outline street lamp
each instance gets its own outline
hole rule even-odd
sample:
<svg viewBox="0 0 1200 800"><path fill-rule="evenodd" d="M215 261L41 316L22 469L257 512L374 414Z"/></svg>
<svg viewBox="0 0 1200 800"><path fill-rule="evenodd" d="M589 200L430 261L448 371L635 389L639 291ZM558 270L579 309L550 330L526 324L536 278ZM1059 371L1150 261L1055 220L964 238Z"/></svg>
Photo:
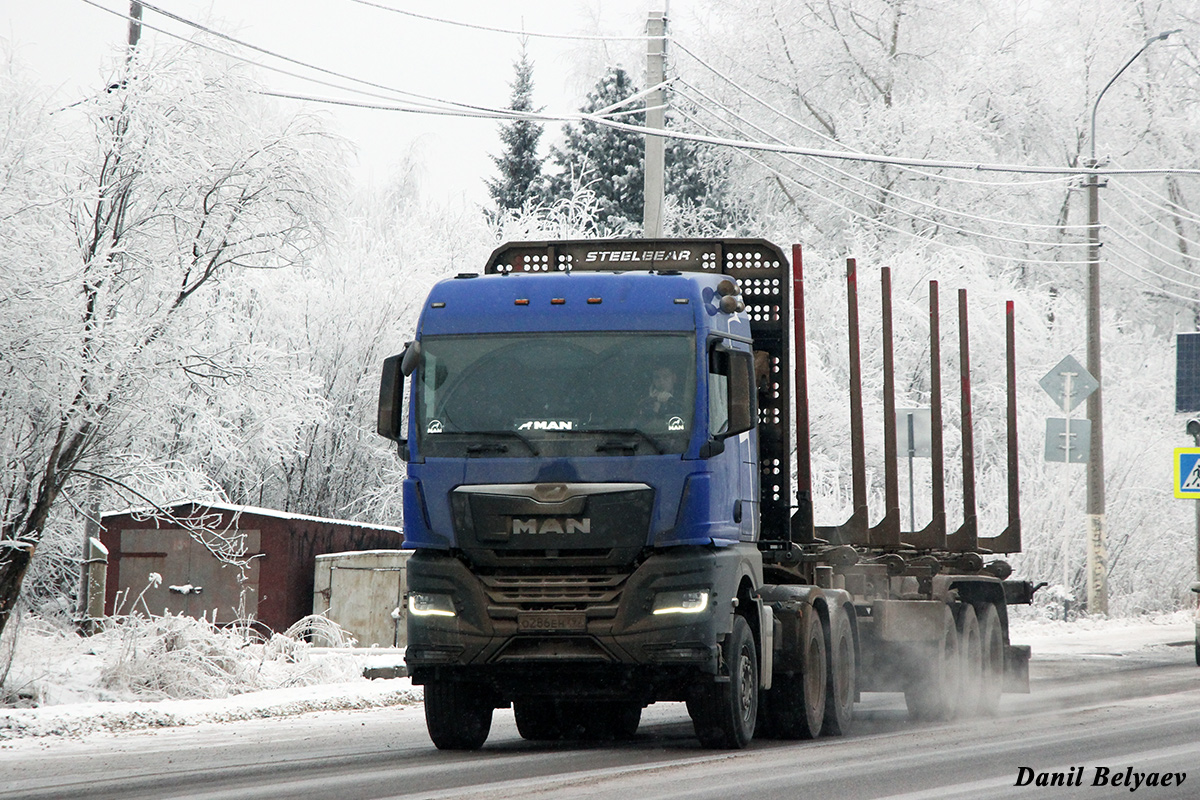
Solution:
<svg viewBox="0 0 1200 800"><path fill-rule="evenodd" d="M1100 386L1087 399L1087 417L1091 423L1090 446L1087 487L1088 561L1087 597L1089 613L1108 615L1107 585L1107 546L1105 524L1105 502L1102 409L1103 382L1101 378L1100 334L1100 283L1099 192L1100 184L1098 172L1092 172L1087 185L1089 221L1087 333L1087 369ZM1097 171L1096 142L1096 117L1099 104L1105 93L1125 70L1154 43L1181 31L1177 29L1160 33L1147 39L1143 45L1112 77L1095 98L1091 113L1090 154L1086 167Z"/></svg>

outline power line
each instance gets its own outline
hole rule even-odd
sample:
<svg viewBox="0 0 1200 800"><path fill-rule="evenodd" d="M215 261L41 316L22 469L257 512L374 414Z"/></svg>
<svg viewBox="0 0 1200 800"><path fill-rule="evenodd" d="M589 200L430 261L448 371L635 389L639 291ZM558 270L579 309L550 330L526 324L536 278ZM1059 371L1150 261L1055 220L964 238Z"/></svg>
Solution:
<svg viewBox="0 0 1200 800"><path fill-rule="evenodd" d="M1174 270L1182 272L1188 275L1194 275L1196 274L1180 267L1147 250L1134 242L1123 234L1110 226L1105 226L1105 229L1126 244L1139 252L1143 255L1152 260L1162 264ZM1159 273L1154 273L1159 275L1166 281L1177 282Z"/></svg>
<svg viewBox="0 0 1200 800"><path fill-rule="evenodd" d="M1126 170L1028 166L947 161L840 152L753 141L730 140L712 136L702 136L666 129L656 129L654 135L706 144L767 152L801 155L821 159L845 160L924 168L1022 174L1073 175L1127 175L1174 174L1200 175L1200 170L1168 169L1148 169ZM594 114L581 114L570 117L545 117L446 100L388 87L337 73L271 52L144 4L152 10L220 38L296 64L391 92L483 114L498 115L502 118L544 119L552 121L584 121L644 136L648 133L644 126L626 124ZM212 48L143 22L143 26L172 37L266 69L308 81L370 96L368 92L335 85L313 78L296 74ZM111 10L91 0L80 1L123 19L130 19L127 14ZM346 102L292 95L296 99L310 99L315 102L331 102L338 105L354 105ZM394 108L389 110L423 113L411 108ZM444 113L435 109L424 113Z"/></svg>
<svg viewBox="0 0 1200 800"><path fill-rule="evenodd" d="M1172 247L1160 241L1140 228L1138 224L1120 213L1114 205L1110 203L1105 208L1123 222L1136 234L1146 239L1151 243L1165 250L1186 260L1195 261L1200 261L1200 256L1195 256ZM1166 230L1186 243L1199 244L1182 236L1154 218L1149 216L1150 221L1165 228ZM1173 267L1177 269L1183 268Z"/></svg>
<svg viewBox="0 0 1200 800"><path fill-rule="evenodd" d="M1131 200L1131 204L1140 209L1144 205L1200 226L1200 218L1192 214L1187 209L1177 205L1170 207L1159 205L1148 200L1143 196L1131 191L1114 180L1111 184L1119 190L1125 197ZM1155 220L1158 224L1167 227L1162 221ZM1147 212L1143 211L1146 216L1155 219ZM1178 232L1168 228L1177 236ZM1200 243L1187 240L1195 245ZM1163 198L1170 202L1170 198Z"/></svg>
<svg viewBox="0 0 1200 800"><path fill-rule="evenodd" d="M741 141L656 128L652 135L702 143L770 153L800 155L824 159L855 161L900 166L921 166L929 168L985 172L1074 176L1095 175L1137 175L1172 174L1200 176L1200 169L1155 168L1147 169L1094 169L1083 167L1047 167L922 159L865 154L855 154L749 140ZM595 117L590 114L580 114L583 119L620 130L647 136L647 129L643 126L635 126Z"/></svg>
<svg viewBox="0 0 1200 800"><path fill-rule="evenodd" d="M1001 255L951 244L935 239L929 238L868 216L857 210L821 194L797 179L778 170L751 151L739 151L739 155L759 165L780 179L788 181L822 202L829 204L872 225L919 240L923 243L966 254L976 257L981 256L1014 263L1052 265L1058 266L1086 264L1086 261L1069 261L1037 259ZM707 126L677 107L674 110L702 130L708 130Z"/></svg>
<svg viewBox="0 0 1200 800"><path fill-rule="evenodd" d="M477 111L496 110L484 107L437 98L391 87L338 72L273 51L263 48L162 9L144 1L141 6L162 16L229 43L320 73L391 93L449 106L453 106ZM238 58L259 67L318 84L371 96L379 96L349 87L340 86L307 76L289 72L231 54L226 53L227 56ZM90 0L82 0L85 4L128 18L119 12L113 12ZM158 28L151 29L187 41L192 41Z"/></svg>
<svg viewBox="0 0 1200 800"><path fill-rule="evenodd" d="M614 42L629 41L645 41L666 38L657 36L626 36L580 35L546 33L487 26L431 16L401 9L368 0L349 0L349 2L421 20L481 31L514 35L522 37L543 38L566 40Z"/></svg>
<svg viewBox="0 0 1200 800"><path fill-rule="evenodd" d="M1133 179L1140 185L1151 195L1169 204L1171 207L1155 206L1161 210L1184 218L1196 224L1200 224L1200 216L1178 205L1169 197L1164 196L1148 185L1142 180L1135 178ZM1138 195L1139 200L1144 198Z"/></svg>
<svg viewBox="0 0 1200 800"><path fill-rule="evenodd" d="M1125 276L1159 293L1190 303L1200 302L1200 297L1182 295L1151 283L1119 267L1114 261L1110 260L1107 264ZM1139 271L1148 272L1147 270L1126 257L1117 253L1117 258ZM1159 277L1156 273L1151 272L1154 276Z"/></svg>
<svg viewBox="0 0 1200 800"><path fill-rule="evenodd" d="M351 87L347 87L266 64L213 46L142 21L141 26L192 46L272 72L333 88L369 96L379 97L383 96ZM109 9L92 0L79 0L83 3L123 19L131 19L127 14ZM397 94L404 94L421 99L433 99L400 90L386 89ZM242 44L237 40L215 32L211 32L215 38L223 38L235 44ZM210 32L205 27L189 23L203 32ZM428 106L432 111L437 106ZM263 52L273 56L268 50ZM298 61L302 66L310 66ZM354 81L359 79L347 78Z"/></svg>
<svg viewBox="0 0 1200 800"><path fill-rule="evenodd" d="M576 116L558 116L499 109L482 109L476 112L469 109L441 108L416 105L412 106L387 105L344 99L322 97L270 90L259 90L257 94L277 98L349 108L423 115L512 121L519 120L550 122L577 122L580 118Z"/></svg>
<svg viewBox="0 0 1200 800"><path fill-rule="evenodd" d="M671 40L673 46L689 56L701 66L752 100L766 108L785 120L812 134L820 139L845 148L847 153L866 155L863 151L851 148L844 143L811 127L764 100L725 74L713 67L676 39ZM994 186L995 182L982 181L935 173L931 173L918 169L913 169L896 164L896 166L913 171L925 177L930 177L948 181L954 181L989 186ZM1062 178L1052 178L1039 181L1026 181L1030 184L1059 182Z"/></svg>
<svg viewBox="0 0 1200 800"><path fill-rule="evenodd" d="M1087 243L1067 243L1032 241L1025 239L1019 239L981 232L930 218L905 210L880 199L870 197L859 191L841 184L830 178L787 156L781 156L785 161L836 188L861 199L870 204L878 206L934 228L940 228L968 236L998 241L1027 247L1040 246L1055 248L1066 246L1079 245ZM881 191L902 196L867 181L861 181L871 187ZM1053 261L1059 264L1084 264L1088 261ZM946 211L940 207L933 206L937 210Z"/></svg>
<svg viewBox="0 0 1200 800"><path fill-rule="evenodd" d="M856 182L903 200L946 214L986 223L1025 228L1060 230L1071 228L1085 228L1088 226L1058 226L1041 223L1023 223L985 217L945 208L934 203L889 189L829 164L822 164L825 168ZM876 199L870 198L833 180L790 158L785 158L788 162L845 191L920 221L960 231L967 234L999 239L1023 245L1037 245L1054 247L1073 246L1087 246L1087 242L1052 242L1021 240L981 233L917 215ZM768 137L782 141L777 137L701 91L687 82L683 82L684 86L699 93L703 99ZM703 108L703 103L695 103L699 107ZM696 101L684 94L687 99ZM718 116L710 110L713 116Z"/></svg>

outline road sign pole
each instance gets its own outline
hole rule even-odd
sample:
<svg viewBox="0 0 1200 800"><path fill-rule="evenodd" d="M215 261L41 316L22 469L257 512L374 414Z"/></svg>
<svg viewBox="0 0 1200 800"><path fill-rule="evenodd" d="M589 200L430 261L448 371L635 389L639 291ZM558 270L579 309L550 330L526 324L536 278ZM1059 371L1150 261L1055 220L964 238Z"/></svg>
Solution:
<svg viewBox="0 0 1200 800"><path fill-rule="evenodd" d="M1086 524L1087 546L1087 613L1107 616L1108 611L1107 592L1107 549L1104 510L1102 439L1099 435L1099 362L1093 363L1096 349L1092 345L1098 342L1098 336L1095 342L1089 340L1089 364L1086 369L1070 356L1066 357L1042 379L1041 384L1067 414L1064 437L1065 451L1064 461L1070 462L1072 441L1070 411L1075 403L1087 400L1088 443L1078 448L1080 461L1087 461L1087 495ZM1048 461L1051 444L1047 440Z"/></svg>
<svg viewBox="0 0 1200 800"><path fill-rule="evenodd" d="M1072 439L1071 429L1072 389L1072 378L1075 377L1075 373L1067 372L1063 372L1063 387L1064 397L1063 406L1066 418L1064 437L1065 452L1064 457L1064 463L1070 463L1070 455Z"/></svg>
<svg viewBox="0 0 1200 800"><path fill-rule="evenodd" d="M910 531L916 531L915 524L915 507L914 478L914 459L916 454L914 414L910 412L907 416L908 438L909 445L908 450L908 467L910 503Z"/></svg>
<svg viewBox="0 0 1200 800"><path fill-rule="evenodd" d="M1200 497L1195 502L1196 534L1196 574L1199 581L1200 579ZM1190 419L1186 430L1192 435L1195 447L1200 448L1200 423Z"/></svg>

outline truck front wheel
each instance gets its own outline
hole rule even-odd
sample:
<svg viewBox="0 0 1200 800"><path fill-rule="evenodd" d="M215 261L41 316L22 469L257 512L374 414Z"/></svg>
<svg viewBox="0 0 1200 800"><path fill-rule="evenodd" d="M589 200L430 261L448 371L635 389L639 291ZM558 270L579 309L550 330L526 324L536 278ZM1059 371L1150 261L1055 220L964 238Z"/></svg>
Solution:
<svg viewBox="0 0 1200 800"><path fill-rule="evenodd" d="M424 704L428 733L435 746L442 750L478 750L483 744L489 735L493 712L493 705L484 688L472 683L441 680L428 682L424 688Z"/></svg>
<svg viewBox="0 0 1200 800"><path fill-rule="evenodd" d="M726 749L743 749L752 739L756 727L759 701L759 679L757 646L749 626L742 616L734 616L732 632L726 637L721 651L728 674L728 681L705 683L696 688L696 695L687 703L697 737L704 747Z"/></svg>

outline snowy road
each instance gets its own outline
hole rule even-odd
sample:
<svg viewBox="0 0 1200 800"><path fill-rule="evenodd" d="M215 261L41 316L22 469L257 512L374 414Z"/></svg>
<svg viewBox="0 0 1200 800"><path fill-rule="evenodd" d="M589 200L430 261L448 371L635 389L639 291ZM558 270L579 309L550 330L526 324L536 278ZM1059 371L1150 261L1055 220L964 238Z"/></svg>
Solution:
<svg viewBox="0 0 1200 800"><path fill-rule="evenodd" d="M1190 647L1125 648L1115 646L1079 653L1067 649L1034 658L1032 695L1005 697L1000 718L982 721L916 725L906 721L901 695L865 695L853 736L805 743L755 742L748 750L734 753L700 750L681 704L665 704L648 709L636 739L627 744L531 744L519 739L509 711L499 711L488 743L480 753L439 753L427 742L420 705L197 725L169 730L90 735L81 739L42 738L8 742L0 752L0 798L336 798L621 798L896 798L1130 797L1132 785L1113 786L1114 778L1138 784L1135 796L1178 799L1200 797L1200 675ZM1037 787L1038 772L1079 782L1081 787ZM1034 785L1014 786L1024 774Z"/></svg>

